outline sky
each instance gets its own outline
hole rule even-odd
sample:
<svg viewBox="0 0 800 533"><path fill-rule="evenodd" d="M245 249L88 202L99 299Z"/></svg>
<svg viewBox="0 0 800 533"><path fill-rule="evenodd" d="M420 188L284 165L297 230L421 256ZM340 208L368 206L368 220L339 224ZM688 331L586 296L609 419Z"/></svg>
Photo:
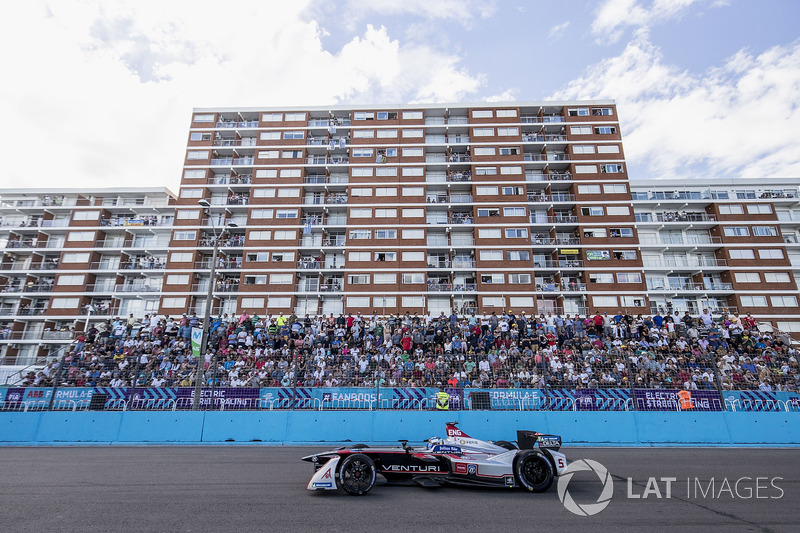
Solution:
<svg viewBox="0 0 800 533"><path fill-rule="evenodd" d="M0 67L5 74L0 87L0 109L5 120L0 139L6 150L0 187L167 187L177 193L193 107L259 107L524 101L606 98L616 99L630 179L682 178L687 179L800 177L800 1L792 0L309 0L205 1L26 0L8 5L0 22Z"/></svg>

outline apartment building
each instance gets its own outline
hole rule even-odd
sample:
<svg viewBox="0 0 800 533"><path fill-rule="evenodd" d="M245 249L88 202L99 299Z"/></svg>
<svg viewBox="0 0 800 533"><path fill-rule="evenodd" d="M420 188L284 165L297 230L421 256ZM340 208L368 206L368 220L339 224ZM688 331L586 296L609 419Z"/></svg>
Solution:
<svg viewBox="0 0 800 533"><path fill-rule="evenodd" d="M800 225L799 180L705 179L682 182L629 180L615 102L600 101L305 108L234 108L196 109L192 116L179 195L163 190L111 189L107 191L2 191L0 284L11 288L3 294L0 322L12 336L0 342L0 353L24 362L51 349L35 344L67 326L83 327L87 308L101 317L196 312L202 317L211 290L213 313L381 314L514 312L580 314L626 309L633 314L678 311L752 312L759 320L800 331L796 306L800 255L796 242ZM44 277L53 284L31 295L28 288ZM157 223L138 225L145 213Z"/></svg>

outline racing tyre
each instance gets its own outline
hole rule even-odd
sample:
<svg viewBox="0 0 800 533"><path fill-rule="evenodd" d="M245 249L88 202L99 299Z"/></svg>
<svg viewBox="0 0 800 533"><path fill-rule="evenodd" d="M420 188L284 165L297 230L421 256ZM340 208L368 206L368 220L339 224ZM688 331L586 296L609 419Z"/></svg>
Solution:
<svg viewBox="0 0 800 533"><path fill-rule="evenodd" d="M544 454L534 450L526 450L517 455L514 464L514 472L516 479L520 486L531 492L545 492L552 484L554 480L554 471L550 462Z"/></svg>
<svg viewBox="0 0 800 533"><path fill-rule="evenodd" d="M374 485L376 480L376 470L374 462L371 458L364 454L353 454L346 457L341 463L339 470L339 479L340 485L347 494L354 495L363 495L370 491Z"/></svg>
<svg viewBox="0 0 800 533"><path fill-rule="evenodd" d="M493 442L496 445L504 448L507 450L515 450L519 449L517 445L512 442L501 440Z"/></svg>

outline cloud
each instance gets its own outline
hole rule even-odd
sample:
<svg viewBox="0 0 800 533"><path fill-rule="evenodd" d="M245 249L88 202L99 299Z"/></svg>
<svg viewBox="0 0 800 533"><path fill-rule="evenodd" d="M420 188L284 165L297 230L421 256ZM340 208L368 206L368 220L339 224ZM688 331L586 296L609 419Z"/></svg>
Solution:
<svg viewBox="0 0 800 533"><path fill-rule="evenodd" d="M314 18L324 15L335 19L349 30L353 30L358 24L372 16L378 14L384 17L409 15L429 21L454 21L467 28L471 28L475 23L476 19L484 19L493 15L497 10L497 4L496 0L374 0L346 0L342 2L316 2L311 4L308 9L309 15Z"/></svg>
<svg viewBox="0 0 800 533"><path fill-rule="evenodd" d="M561 36L570 24L570 21L565 21L565 22L554 26L549 30L548 37L551 38L560 38Z"/></svg>
<svg viewBox="0 0 800 533"><path fill-rule="evenodd" d="M0 20L0 46L14 52L0 55L0 68L19 82L0 84L0 105L7 123L15 125L0 132L0 142L12 150L0 186L98 187L115 186L166 186L177 190L192 107L248 107L333 105L339 103L446 101L464 100L485 85L484 76L464 68L461 57L432 44L399 39L382 26L365 26L355 35L347 35L338 49L326 49L323 43L325 30L314 20L306 18L310 1L277 2L267 11L261 2L240 2L235 9L219 9L217 5L185 1L118 3L91 1L63 3L30 0L22 3L13 16Z"/></svg>
<svg viewBox="0 0 800 533"><path fill-rule="evenodd" d="M622 36L626 27L632 27L636 29L647 28L653 25L662 23L681 16L690 5L708 0L651 0L649 7L642 6L640 0L606 0L598 9L590 30L596 37L596 42L604 44L611 44L617 42Z"/></svg>
<svg viewBox="0 0 800 533"><path fill-rule="evenodd" d="M785 46L776 46L757 54L742 49L720 65L698 75L693 75L674 66L664 64L659 49L643 38L630 42L620 56L607 59L587 69L583 75L552 96L556 99L616 98L618 106L630 177L634 179L656 178L751 177L783 177L800 175L800 145L796 139L800 113L795 97L800 91L800 40Z"/></svg>

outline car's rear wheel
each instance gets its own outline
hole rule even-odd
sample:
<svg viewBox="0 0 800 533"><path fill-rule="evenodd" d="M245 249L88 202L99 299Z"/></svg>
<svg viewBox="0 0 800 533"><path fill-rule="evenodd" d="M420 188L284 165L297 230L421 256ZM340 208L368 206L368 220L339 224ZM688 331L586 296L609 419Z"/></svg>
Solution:
<svg viewBox="0 0 800 533"><path fill-rule="evenodd" d="M517 455L514 464L514 473L518 483L520 485L527 490L534 492L544 492L552 485L554 478L554 470L549 460L540 452L532 450L526 450Z"/></svg>
<svg viewBox="0 0 800 533"><path fill-rule="evenodd" d="M371 458L364 454L353 454L345 457L340 466L339 471L339 481L340 485L344 491L351 495L362 495L367 493L374 486L376 478L376 470L374 462Z"/></svg>

